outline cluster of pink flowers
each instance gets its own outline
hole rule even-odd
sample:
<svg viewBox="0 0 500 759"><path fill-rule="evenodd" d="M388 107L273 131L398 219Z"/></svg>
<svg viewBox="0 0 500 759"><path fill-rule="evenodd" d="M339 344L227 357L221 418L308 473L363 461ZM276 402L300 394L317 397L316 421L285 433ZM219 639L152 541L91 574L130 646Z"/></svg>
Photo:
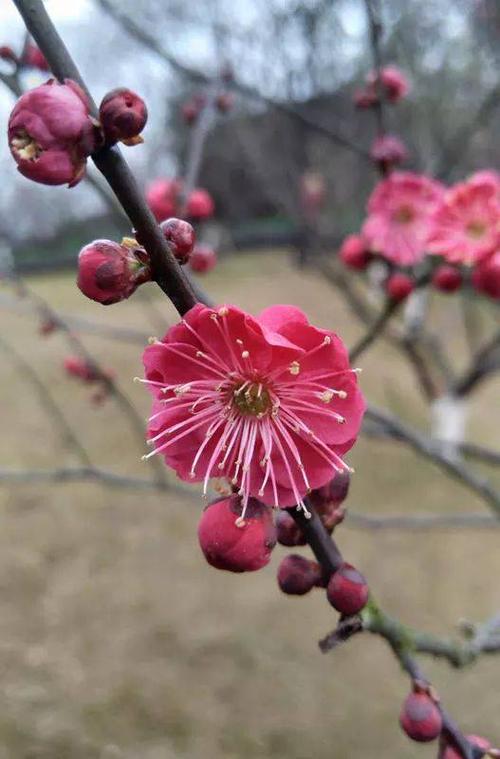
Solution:
<svg viewBox="0 0 500 759"><path fill-rule="evenodd" d="M429 177L409 172L393 172L376 186L368 201L366 217L360 235L351 235L344 241L339 254L342 261L351 268L364 269L374 256L379 256L392 267L411 269L425 261L437 265L432 277L433 284L444 292L454 292L466 280L465 273L470 271L470 281L476 290L493 298L500 298L500 176L490 170L479 172L449 188Z"/></svg>
<svg viewBox="0 0 500 759"><path fill-rule="evenodd" d="M146 200L157 220L161 221L175 214L178 210L182 188L182 181L178 179L159 178L151 183L146 189ZM189 195L186 202L186 216L193 221L207 220L213 216L215 207L211 196L205 189L195 187Z"/></svg>

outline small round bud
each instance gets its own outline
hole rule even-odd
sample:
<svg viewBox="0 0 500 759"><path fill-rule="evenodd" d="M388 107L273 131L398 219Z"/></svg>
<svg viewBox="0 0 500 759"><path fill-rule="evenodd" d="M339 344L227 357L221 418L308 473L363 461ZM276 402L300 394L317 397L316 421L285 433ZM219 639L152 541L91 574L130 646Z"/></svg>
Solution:
<svg viewBox="0 0 500 759"><path fill-rule="evenodd" d="M231 110L234 104L234 97L232 93L224 92L218 95L216 99L216 106L219 111L224 114Z"/></svg>
<svg viewBox="0 0 500 759"><path fill-rule="evenodd" d="M402 302L414 291L414 280L409 276L400 272L396 272L387 279L385 285L387 294L390 299L396 302Z"/></svg>
<svg viewBox="0 0 500 759"><path fill-rule="evenodd" d="M408 159L408 151L405 145L401 139L394 135L387 134L377 137L374 141L370 150L370 157L384 169L386 170L391 168Z"/></svg>
<svg viewBox="0 0 500 759"><path fill-rule="evenodd" d="M277 513L275 521L278 542L283 546L292 547L300 545L305 545L307 541L302 531L298 526L293 518L290 514L287 509L280 509Z"/></svg>
<svg viewBox="0 0 500 759"><path fill-rule="evenodd" d="M284 593L292 595L304 595L321 582L322 573L321 568L317 563L309 560L299 555L292 554L284 558L281 562L278 569L277 578L279 587Z"/></svg>
<svg viewBox="0 0 500 759"><path fill-rule="evenodd" d="M473 746L478 748L484 750L485 752L491 749L491 745L489 741L481 736L471 735L467 735L466 737L469 742ZM442 754L441 759L462 759L461 755L455 748L451 746L447 746Z"/></svg>
<svg viewBox="0 0 500 759"><path fill-rule="evenodd" d="M442 728L442 716L436 704L428 693L424 692L414 691L408 695L404 702L400 716L400 726L410 739L419 742L429 742L434 740L440 735Z"/></svg>
<svg viewBox="0 0 500 759"><path fill-rule="evenodd" d="M28 43L25 48L23 55L22 62L25 66L36 68L42 71L50 71L50 67L45 57L39 48L34 43Z"/></svg>
<svg viewBox="0 0 500 759"><path fill-rule="evenodd" d="M460 289L463 279L461 272L456 267L444 264L438 267L434 272L432 278L432 285L438 290L444 293L452 293Z"/></svg>
<svg viewBox="0 0 500 759"><path fill-rule="evenodd" d="M51 334L58 329L58 323L51 318L46 318L41 321L38 331L41 336L47 336Z"/></svg>
<svg viewBox="0 0 500 759"><path fill-rule="evenodd" d="M200 546L208 563L216 568L236 572L254 571L263 567L269 562L272 550L276 543L276 532L273 523L271 509L251 497L242 520L242 508L241 497L234 495L213 502L202 513L198 527L198 535Z"/></svg>
<svg viewBox="0 0 500 759"><path fill-rule="evenodd" d="M121 141L128 145L139 144L143 140L139 136L145 126L148 116L147 108L144 102L137 94L126 88L118 88L107 93L101 102L99 109L99 117L107 145Z"/></svg>
<svg viewBox="0 0 500 759"><path fill-rule="evenodd" d="M212 248L207 245L201 244L197 244L194 248L190 256L189 261L190 268L197 273L206 273L213 269L217 262L217 254Z"/></svg>
<svg viewBox="0 0 500 759"><path fill-rule="evenodd" d="M185 221L177 218L171 218L161 222L160 227L166 239L173 254L180 264L186 264L189 258L195 243L195 233L192 225Z"/></svg>
<svg viewBox="0 0 500 759"><path fill-rule="evenodd" d="M181 115L183 119L187 125L192 125L196 120L199 114L199 109L197 105L193 101L189 101L181 105Z"/></svg>
<svg viewBox="0 0 500 759"><path fill-rule="evenodd" d="M342 522L345 516L345 510L341 505L347 496L350 483L350 475L348 471L344 471L335 475L334 479L330 481L327 485L317 489L313 489L309 495L311 503L318 514L324 526L329 532L333 531L335 526Z"/></svg>
<svg viewBox="0 0 500 759"><path fill-rule="evenodd" d="M390 65L382 68L380 72L372 71L368 77L368 85L374 87L380 75L380 85L384 95L387 100L394 104L398 102L408 94L410 88L408 80L404 74L395 66Z"/></svg>
<svg viewBox="0 0 500 759"><path fill-rule="evenodd" d="M115 242L107 240L97 240L83 247L79 254L77 284L82 293L91 299L104 305L111 305L129 297L141 283L149 281L151 275L145 252L137 247L140 257L136 256L133 245L120 245Z"/></svg>
<svg viewBox="0 0 500 759"><path fill-rule="evenodd" d="M161 178L153 181L146 189L146 200L157 221L160 222L175 215L178 198L181 188L181 183L179 180L165 179Z"/></svg>
<svg viewBox="0 0 500 759"><path fill-rule="evenodd" d="M331 605L342 614L346 616L351 616L360 612L366 604L369 596L369 587L363 575L351 565L346 563L341 566L330 578L327 588L327 597Z"/></svg>
<svg viewBox="0 0 500 759"><path fill-rule="evenodd" d="M356 108L364 110L374 107L379 101L377 94L373 86L368 86L368 87L361 89L356 90L354 94L353 99Z"/></svg>
<svg viewBox="0 0 500 759"><path fill-rule="evenodd" d="M195 188L190 194L187 201L186 210L186 215L193 219L201 220L210 218L214 212L214 203L209 193L205 190L200 188Z"/></svg>
<svg viewBox="0 0 500 759"><path fill-rule="evenodd" d="M365 270L371 259L371 254L367 247L366 243L362 237L358 235L349 235L343 242L339 252L339 257L345 266L358 270Z"/></svg>
<svg viewBox="0 0 500 759"><path fill-rule="evenodd" d="M71 376L82 380L86 383L92 383L101 379L101 376L97 369L84 359L77 356L69 356L64 359L64 367L67 374Z"/></svg>
<svg viewBox="0 0 500 759"><path fill-rule="evenodd" d="M0 48L0 60L9 61L13 63L17 63L17 57L14 51L11 47L3 44Z"/></svg>
<svg viewBox="0 0 500 759"><path fill-rule="evenodd" d="M496 300L500 299L500 250L477 265L473 271L471 279L473 287L480 293L488 296Z"/></svg>

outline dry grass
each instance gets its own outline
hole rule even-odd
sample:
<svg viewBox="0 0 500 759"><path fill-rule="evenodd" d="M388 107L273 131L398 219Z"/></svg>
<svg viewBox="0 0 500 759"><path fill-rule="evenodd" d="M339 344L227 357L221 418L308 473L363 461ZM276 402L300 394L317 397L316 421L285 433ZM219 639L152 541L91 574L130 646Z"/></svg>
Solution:
<svg viewBox="0 0 500 759"><path fill-rule="evenodd" d="M253 759L257 757L296 759L361 759L434 757L434 749L411 746L398 731L397 714L408 684L381 641L361 638L327 658L319 655L315 642L332 627L333 617L320 592L300 600L280 597L274 581L275 567L283 553L277 549L271 567L255 575L233 576L207 568L196 544L197 497L174 494L160 497L113 491L90 485L2 488L0 492L1 531L0 536L0 664L2 680L0 719L0 759ZM461 615L478 620L500 607L498 532L361 533L345 528L338 534L345 552L370 578L374 590L390 611L410 622L441 633L451 631ZM404 449L387 443L361 441L350 458L357 471L350 500L353 508L369 512L442 511L484 509L474 497ZM111 403L98 410L89 407L87 390L65 379L60 368L64 351L62 338L38 339L31 320L2 313L4 335L25 352L50 385L97 461L118 471L145 473L138 460L141 448ZM230 300L255 311L272 302L291 302L306 308L314 322L331 325L352 341L360 333L336 295L312 275L292 271L284 254L268 254L229 260L205 281L217 298ZM1 366L3 433L0 440L1 462L13 466L48 466L75 461L39 408L36 394L3 359ZM491 658L464 672L452 672L444 663L426 663L448 705L467 730L486 734L500 743L498 716L500 659ZM424 426L426 413L409 374L392 350L380 346L364 358L363 386L368 396ZM35 287L61 309L114 323L147 328L138 299L106 310L84 300L66 276L34 280ZM146 416L148 401L144 390L129 381L141 368L137 348L94 338L85 340L95 353L116 370L124 389ZM498 380L483 388L471 410L471 437L498 446ZM460 348L456 313L450 304L436 316ZM170 306L158 300L167 321L175 318Z"/></svg>

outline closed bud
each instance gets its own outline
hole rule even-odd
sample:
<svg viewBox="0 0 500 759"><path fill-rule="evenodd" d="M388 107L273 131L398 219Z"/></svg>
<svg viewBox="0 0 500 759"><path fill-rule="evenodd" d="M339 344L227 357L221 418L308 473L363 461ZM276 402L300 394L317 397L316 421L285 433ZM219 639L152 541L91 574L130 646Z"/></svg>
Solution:
<svg viewBox="0 0 500 759"><path fill-rule="evenodd" d="M278 569L277 578L279 587L284 593L292 595L304 595L321 582L322 574L320 565L301 556L292 554L284 558L281 562Z"/></svg>
<svg viewBox="0 0 500 759"><path fill-rule="evenodd" d="M23 55L22 62L25 66L36 68L42 71L49 71L50 67L45 57L39 48L34 43L28 43L25 48Z"/></svg>
<svg viewBox="0 0 500 759"><path fill-rule="evenodd" d="M27 92L19 98L9 118L8 131L9 146L20 172L33 181L49 185L59 185L67 183L71 187L78 183L84 175L87 157L101 144L101 134L90 117L88 99L79 86L71 80L67 80L62 84L54 80L48 82Z"/></svg>
<svg viewBox="0 0 500 759"><path fill-rule="evenodd" d="M69 356L64 359L64 367L67 374L71 376L79 379L86 383L92 383L102 379L100 372L91 363L84 359L77 356Z"/></svg>
<svg viewBox="0 0 500 759"><path fill-rule="evenodd" d="M186 264L189 258L195 243L195 233L192 225L185 221L177 218L171 218L161 222L160 227L166 239L173 254L180 264Z"/></svg>
<svg viewBox="0 0 500 759"><path fill-rule="evenodd" d="M233 495L213 502L203 511L198 527L198 535L200 546L208 563L217 568L235 572L255 571L263 567L269 562L272 550L276 543L276 533L272 517L271 509L255 499L250 498L243 517L241 497Z"/></svg>
<svg viewBox="0 0 500 759"><path fill-rule="evenodd" d="M379 101L377 94L373 86L368 86L368 87L361 89L356 90L354 94L353 99L355 106L359 109L368 109L374 107Z"/></svg>
<svg viewBox="0 0 500 759"><path fill-rule="evenodd" d="M160 222L175 215L178 200L181 187L181 181L173 179L165 179L161 178L153 181L146 189L146 200L157 221Z"/></svg>
<svg viewBox="0 0 500 759"><path fill-rule="evenodd" d="M371 254L364 239L359 235L349 235L343 242L339 252L339 257L343 264L349 268L360 270L365 270L371 259Z"/></svg>
<svg viewBox="0 0 500 759"><path fill-rule="evenodd" d="M345 508L341 505L348 493L350 482L350 473L345 469L344 471L336 474L333 480L321 488L313 489L309 495L309 499L315 510L318 514L323 524L328 531L332 532L335 526L341 523L345 517Z"/></svg>
<svg viewBox="0 0 500 759"><path fill-rule="evenodd" d="M460 289L463 279L461 272L456 267L444 264L438 267L434 272L432 276L432 285L438 290L444 293L452 293Z"/></svg>
<svg viewBox="0 0 500 759"><path fill-rule="evenodd" d="M3 44L0 48L0 60L9 61L13 63L17 63L17 57L14 51L11 47Z"/></svg>
<svg viewBox="0 0 500 759"><path fill-rule="evenodd" d="M410 739L419 742L429 742L435 740L440 734L442 730L442 717L439 709L432 697L427 692L416 689L408 695L404 702L400 716L400 726Z"/></svg>
<svg viewBox="0 0 500 759"><path fill-rule="evenodd" d="M415 286L412 278L404 273L396 272L387 279L385 286L387 295L391 300L399 303L405 300L413 291Z"/></svg>
<svg viewBox="0 0 500 759"><path fill-rule="evenodd" d="M214 212L214 202L210 195L206 190L199 188L195 188L190 194L187 200L186 211L187 216L193 219L202 220L210 218Z"/></svg>
<svg viewBox="0 0 500 759"><path fill-rule="evenodd" d="M99 109L99 118L107 144L113 144L120 141L128 145L134 145L143 141L139 136L146 124L148 116L147 108L144 102L137 94L126 88L117 88L108 93L101 102Z"/></svg>
<svg viewBox="0 0 500 759"><path fill-rule="evenodd" d="M233 107L234 103L234 98L232 94L227 92L223 92L218 95L216 99L216 106L220 113L227 113Z"/></svg>
<svg viewBox="0 0 500 759"><path fill-rule="evenodd" d="M129 297L141 283L151 280L151 275L147 255L142 248L135 248L131 240L121 245L115 242L107 240L96 240L83 248L80 252L78 260L78 275L77 284L82 293L91 299L104 305L114 304Z"/></svg>
<svg viewBox="0 0 500 759"><path fill-rule="evenodd" d="M409 83L405 75L395 66L390 65L384 67L378 72L372 71L368 77L368 85L375 87L380 76L380 85L384 96L390 103L397 103L409 93Z"/></svg>
<svg viewBox="0 0 500 759"><path fill-rule="evenodd" d="M473 270L471 280L475 290L496 300L500 299L500 251L498 251L477 265Z"/></svg>
<svg viewBox="0 0 500 759"><path fill-rule="evenodd" d="M181 105L181 115L183 119L187 125L192 125L196 120L199 114L199 109L196 103L189 101Z"/></svg>
<svg viewBox="0 0 500 759"><path fill-rule="evenodd" d="M194 248L190 256L189 261L190 268L197 273L206 273L213 269L217 262L217 254L210 246L203 244L197 244Z"/></svg>
<svg viewBox="0 0 500 759"><path fill-rule="evenodd" d="M471 735L466 736L469 743L476 748L481 749L485 752L492 748L490 742L481 736ZM456 749L450 745L445 747L445 748L440 759L462 759L462 754Z"/></svg>
<svg viewBox="0 0 500 759"><path fill-rule="evenodd" d="M366 604L369 596L369 588L365 579L361 573L349 564L345 563L331 576L327 588L327 597L331 605L342 614L346 616L351 616L360 612Z"/></svg>
<svg viewBox="0 0 500 759"><path fill-rule="evenodd" d="M55 320L49 317L42 320L39 326L38 333L43 336L47 336L51 334L58 329L59 325Z"/></svg>
<svg viewBox="0 0 500 759"><path fill-rule="evenodd" d="M391 168L408 159L408 151L405 145L401 139L394 135L387 134L377 137L374 141L370 150L370 155L373 161L379 163L382 168L386 170Z"/></svg>
<svg viewBox="0 0 500 759"><path fill-rule="evenodd" d="M293 518L287 509L280 509L277 513L275 521L278 542L284 546L290 547L302 545L305 545L307 541L302 531Z"/></svg>

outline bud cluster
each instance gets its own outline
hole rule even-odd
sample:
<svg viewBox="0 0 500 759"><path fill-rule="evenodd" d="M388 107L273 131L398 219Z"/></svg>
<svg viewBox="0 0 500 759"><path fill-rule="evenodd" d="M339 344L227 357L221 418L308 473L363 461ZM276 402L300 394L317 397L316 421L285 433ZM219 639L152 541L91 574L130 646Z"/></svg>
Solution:
<svg viewBox="0 0 500 759"><path fill-rule="evenodd" d="M110 383L114 378L114 372L110 369L101 370L89 360L77 356L71 355L64 358L64 369L69 376L87 385L96 386L96 389L92 395L91 400L94 405L101 405L108 397L110 393Z"/></svg>

